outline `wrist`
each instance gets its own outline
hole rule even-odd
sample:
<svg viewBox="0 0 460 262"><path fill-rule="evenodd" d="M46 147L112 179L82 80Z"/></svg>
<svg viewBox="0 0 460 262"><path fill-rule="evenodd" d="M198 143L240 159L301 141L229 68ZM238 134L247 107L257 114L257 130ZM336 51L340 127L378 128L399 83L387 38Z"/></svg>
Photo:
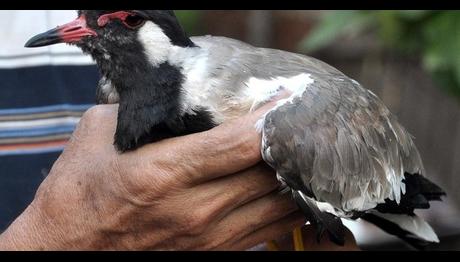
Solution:
<svg viewBox="0 0 460 262"><path fill-rule="evenodd" d="M0 235L0 250L42 250L46 249L47 242L49 241L49 234L43 234L47 231L43 222L44 222L39 211L33 205L29 205L25 211L9 226L7 230Z"/></svg>
<svg viewBox="0 0 460 262"><path fill-rule="evenodd" d="M64 233L63 227L58 226L62 223L55 218L47 216L36 203L35 200L8 228L4 233L0 235L0 250L64 250L73 249L76 241L72 236L74 235L71 229L67 226ZM72 238L72 242L68 240Z"/></svg>

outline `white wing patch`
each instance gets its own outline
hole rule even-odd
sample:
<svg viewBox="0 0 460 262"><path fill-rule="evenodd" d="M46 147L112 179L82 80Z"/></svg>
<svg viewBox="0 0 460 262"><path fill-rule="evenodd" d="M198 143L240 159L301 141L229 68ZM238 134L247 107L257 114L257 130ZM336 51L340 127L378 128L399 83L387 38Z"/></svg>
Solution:
<svg viewBox="0 0 460 262"><path fill-rule="evenodd" d="M292 102L295 97L300 97L305 91L308 86L314 82L310 74L303 73L289 78L283 77L278 77L266 80L267 79L250 78L245 84L247 87L244 92L245 92L245 96L253 100L253 102L250 111L254 111L257 107L273 98L275 96L282 90L284 89L291 93L290 97L278 101L277 106L280 106L288 102Z"/></svg>
<svg viewBox="0 0 460 262"><path fill-rule="evenodd" d="M248 87L244 91L244 96L252 101L250 111L251 112L255 110L260 106L279 94L283 90L287 91L291 95L288 97L277 101L276 106L262 116L260 120L257 121L255 127L258 132L262 132L265 121L265 118L268 113L287 103L292 103L293 99L297 97L301 97L309 85L311 85L314 81L309 74L304 73L289 78L281 77L274 78L267 80L265 79L251 78L244 84Z"/></svg>

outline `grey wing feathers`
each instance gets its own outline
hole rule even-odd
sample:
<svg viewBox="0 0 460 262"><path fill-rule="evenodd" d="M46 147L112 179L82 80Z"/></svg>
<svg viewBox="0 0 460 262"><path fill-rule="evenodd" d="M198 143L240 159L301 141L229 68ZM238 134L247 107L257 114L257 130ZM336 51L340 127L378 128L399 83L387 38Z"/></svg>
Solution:
<svg viewBox="0 0 460 262"><path fill-rule="evenodd" d="M405 172L412 173L424 173L420 157L411 137L384 105L374 94L360 86L357 82L344 77L317 78L313 75L314 83L307 87L303 95L267 114L263 131L263 157L285 180L295 183L294 187L304 187L307 194L322 202L328 202L334 207L345 212L369 210L386 199L399 201L405 189L402 181Z"/></svg>
<svg viewBox="0 0 460 262"><path fill-rule="evenodd" d="M220 79L224 79L229 88L234 88L240 86L240 83L245 81L251 77L262 79L268 79L279 76L290 77L303 73L320 74L327 74L342 75L341 72L329 65L317 59L298 54L288 52L280 50L264 48L257 48L243 42L237 40L224 37L204 36L206 37L193 37L192 40L201 47L208 50L209 63L213 69L213 74Z"/></svg>
<svg viewBox="0 0 460 262"><path fill-rule="evenodd" d="M241 83L252 77L260 79L269 79L282 76L287 78L301 74L310 74L314 81L306 90L301 98L279 107L267 115L264 128L263 156L267 163L271 164L290 187L302 191L309 196L313 196L320 201L330 202L334 207L346 210L365 210L383 202L385 198L399 200L404 187L402 180L405 171L409 173L422 173L423 169L418 152L413 143L411 137L377 97L326 63L310 57L278 50L258 48L233 39L209 36L193 38L195 43L209 50L214 77L223 81L216 82L223 89L235 95L242 86Z"/></svg>

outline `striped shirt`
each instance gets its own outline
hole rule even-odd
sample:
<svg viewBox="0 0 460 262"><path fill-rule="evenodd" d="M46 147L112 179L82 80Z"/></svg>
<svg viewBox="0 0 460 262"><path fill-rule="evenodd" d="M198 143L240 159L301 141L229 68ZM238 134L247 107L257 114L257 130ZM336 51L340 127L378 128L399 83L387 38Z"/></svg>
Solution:
<svg viewBox="0 0 460 262"><path fill-rule="evenodd" d="M0 232L4 230L27 206L33 198L38 186L47 175L52 165L64 148L81 116L95 101L95 87L99 77L95 66L90 57L83 55L78 48L62 44L34 49L27 49L23 47L25 43L30 37L76 18L76 12L67 10L62 11L50 10L17 11L0 10L0 32L3 38L0 42L0 198Z"/></svg>

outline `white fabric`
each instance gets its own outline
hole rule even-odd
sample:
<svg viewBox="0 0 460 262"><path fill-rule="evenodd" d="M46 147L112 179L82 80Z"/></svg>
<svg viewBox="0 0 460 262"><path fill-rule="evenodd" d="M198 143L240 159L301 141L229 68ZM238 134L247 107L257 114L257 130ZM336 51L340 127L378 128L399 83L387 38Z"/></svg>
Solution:
<svg viewBox="0 0 460 262"><path fill-rule="evenodd" d="M0 24L2 31L0 46L0 68L12 68L48 65L89 65L94 64L92 60L89 56L85 55L76 47L63 44L59 44L47 47L33 48L25 48L24 44L33 36L71 21L77 17L76 11L70 10L0 10Z"/></svg>

